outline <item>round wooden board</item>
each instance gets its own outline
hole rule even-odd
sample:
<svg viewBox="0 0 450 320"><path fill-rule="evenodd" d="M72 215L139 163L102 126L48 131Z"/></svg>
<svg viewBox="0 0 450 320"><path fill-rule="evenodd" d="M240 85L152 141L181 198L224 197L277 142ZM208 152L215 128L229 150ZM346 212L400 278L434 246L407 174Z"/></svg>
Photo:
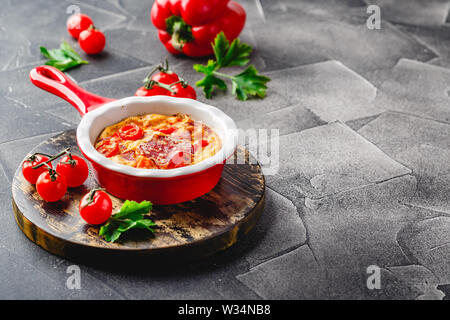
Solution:
<svg viewBox="0 0 450 320"><path fill-rule="evenodd" d="M203 258L230 247L246 234L256 223L263 209L265 184L260 165L251 157L246 149L239 147L236 154L238 159L245 159L245 164L226 164L221 180L211 192L195 200L175 205L154 206L150 217L158 226L154 235L145 230L133 230L122 236L119 243L108 243L98 235L99 227L87 225L78 213L78 205L82 196L97 185L91 172L87 181L81 187L69 189L63 199L54 203L47 203L41 199L34 187L24 179L19 166L15 174L12 185L13 207L16 220L20 228L28 238L49 252L74 260L89 261L93 259L109 260L143 258L151 258L153 262ZM76 144L75 129L60 134L42 143L29 153L40 152L54 155L68 146L74 154L81 155ZM113 213L121 207L123 200L111 196L113 203Z"/></svg>

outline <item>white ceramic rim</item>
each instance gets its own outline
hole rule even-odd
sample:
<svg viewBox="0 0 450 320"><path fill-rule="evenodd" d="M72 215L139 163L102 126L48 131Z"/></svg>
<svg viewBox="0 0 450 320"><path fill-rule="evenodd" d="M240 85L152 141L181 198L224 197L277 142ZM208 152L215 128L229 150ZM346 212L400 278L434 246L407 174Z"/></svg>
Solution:
<svg viewBox="0 0 450 320"><path fill-rule="evenodd" d="M171 97L167 96L153 96L149 97L129 97L107 103L96 109L87 113L82 119L77 128L77 141L80 148L89 159L105 168L119 173L142 178L172 178L200 172L212 167L217 164L224 163L234 152L237 146L237 142L238 136L236 124L232 119L219 109L192 99ZM148 113L162 113L151 111L157 109L161 110L161 105L166 105L171 111L165 114L174 114L173 110L185 114L192 115L193 121L201 121L215 131L220 137L222 144L222 149L213 156L195 164L174 169L141 169L117 163L103 156L94 148L93 144L98 135L105 127L116 123L130 116ZM95 128L95 124L99 122L106 122L101 129ZM139 112L135 110L147 110L144 112Z"/></svg>

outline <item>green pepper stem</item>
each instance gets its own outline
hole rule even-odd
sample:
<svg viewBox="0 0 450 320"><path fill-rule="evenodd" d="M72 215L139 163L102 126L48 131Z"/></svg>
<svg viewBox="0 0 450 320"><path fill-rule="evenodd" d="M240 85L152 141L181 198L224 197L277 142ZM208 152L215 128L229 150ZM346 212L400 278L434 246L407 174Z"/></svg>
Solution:
<svg viewBox="0 0 450 320"><path fill-rule="evenodd" d="M184 44L193 40L194 40L192 33L192 29L190 25L189 25L179 16L173 15L165 20L166 24L166 30L171 36L171 42L175 50L182 51Z"/></svg>
<svg viewBox="0 0 450 320"><path fill-rule="evenodd" d="M184 45L184 43L181 39L181 34L182 22L175 22L173 25L173 31L171 39L172 41L171 40L172 45L176 50L181 51Z"/></svg>

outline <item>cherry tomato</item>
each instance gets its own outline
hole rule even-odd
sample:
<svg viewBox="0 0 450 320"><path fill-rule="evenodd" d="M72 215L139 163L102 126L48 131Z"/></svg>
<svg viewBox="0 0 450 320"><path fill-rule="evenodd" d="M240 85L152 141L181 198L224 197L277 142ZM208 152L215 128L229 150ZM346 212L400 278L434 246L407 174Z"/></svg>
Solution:
<svg viewBox="0 0 450 320"><path fill-rule="evenodd" d="M88 177L89 171L87 164L85 160L75 155L65 155L59 162L56 167L56 172L57 172L65 177L67 181L68 187L77 187L83 184Z"/></svg>
<svg viewBox="0 0 450 320"><path fill-rule="evenodd" d="M141 87L136 91L135 96L146 96L165 95L170 95L170 91L161 87L154 85L152 88L148 89L143 86Z"/></svg>
<svg viewBox="0 0 450 320"><path fill-rule="evenodd" d="M78 39L81 32L89 28L93 23L90 17L84 14L75 14L71 16L70 16L67 21L67 29L70 35L77 39Z"/></svg>
<svg viewBox="0 0 450 320"><path fill-rule="evenodd" d="M54 202L60 200L65 194L67 190L67 182L64 176L61 175L54 170L47 168L47 172L42 172L37 180L36 184L36 188L38 193L45 201L50 202Z"/></svg>
<svg viewBox="0 0 450 320"><path fill-rule="evenodd" d="M156 131L158 131L165 134L170 134L177 130L175 127L169 127L165 128L161 128Z"/></svg>
<svg viewBox="0 0 450 320"><path fill-rule="evenodd" d="M97 148L97 151L101 153L106 157L111 157L119 153L120 149L119 148L119 144L117 140L117 138L112 137L104 140L102 142Z"/></svg>
<svg viewBox="0 0 450 320"><path fill-rule="evenodd" d="M164 72L166 71L162 71L155 74L151 77L152 80L160 82L166 84L171 84L176 82L179 81L179 76L171 71Z"/></svg>
<svg viewBox="0 0 450 320"><path fill-rule="evenodd" d="M144 133L142 129L138 126L135 124L128 124L120 128L118 132L121 138L125 140L137 140L143 137Z"/></svg>
<svg viewBox="0 0 450 320"><path fill-rule="evenodd" d="M41 173L48 171L47 167L45 165L39 168L35 169L33 169L33 167L48 160L49 160L49 158L43 155L38 154L34 155L33 155L25 160L22 165L22 173L25 179L32 184L36 184L36 182ZM52 167L51 163L48 163L49 166Z"/></svg>
<svg viewBox="0 0 450 320"><path fill-rule="evenodd" d="M79 206L79 211L82 218L89 224L95 225L102 224L107 221L110 217L112 212L112 202L110 198L107 193L101 190L95 189L85 195L81 200Z"/></svg>
<svg viewBox="0 0 450 320"><path fill-rule="evenodd" d="M188 85L184 85L184 87L182 83L178 83L170 87L175 91L175 92L171 94L171 96L178 97L194 99L195 101L196 97L196 93L194 89L190 86Z"/></svg>
<svg viewBox="0 0 450 320"><path fill-rule="evenodd" d="M78 39L79 44L82 50L89 54L96 54L100 53L103 49L105 45L106 41L104 34L99 30L92 26L87 29L81 32Z"/></svg>
<svg viewBox="0 0 450 320"><path fill-rule="evenodd" d="M169 64L166 58L165 64L161 64L150 73L145 79L146 85L138 89L135 94L137 96L145 96L166 95L176 97L182 97L187 98L196 99L196 93L194 89L190 86L181 78L169 68ZM160 71L155 74L152 74L156 71Z"/></svg>

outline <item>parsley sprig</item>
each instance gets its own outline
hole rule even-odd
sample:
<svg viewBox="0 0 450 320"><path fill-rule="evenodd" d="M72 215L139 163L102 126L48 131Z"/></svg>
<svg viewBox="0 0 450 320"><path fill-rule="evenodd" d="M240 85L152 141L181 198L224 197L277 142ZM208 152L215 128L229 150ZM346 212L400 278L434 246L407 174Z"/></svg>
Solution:
<svg viewBox="0 0 450 320"><path fill-rule="evenodd" d="M222 32L216 36L213 46L215 60L209 59L206 65L196 64L193 66L196 71L205 74L205 77L197 82L195 86L202 87L206 97L211 98L215 88L226 90L228 85L222 78L230 80L232 84L232 93L240 100L246 100L250 97L255 97L264 98L266 94L266 83L271 80L267 77L258 74L258 70L252 65L248 66L244 71L236 75L231 75L219 72L217 71L222 68L234 66L245 67L249 62L249 56L252 50L251 46L241 42L237 38L230 44L224 33Z"/></svg>
<svg viewBox="0 0 450 320"><path fill-rule="evenodd" d="M143 201L139 203L134 201L126 200L119 211L111 216L105 225L100 228L99 235L109 242L114 242L119 239L122 233L134 228L137 229L147 229L153 233L155 231L151 228L156 225L153 221L144 217L144 215L149 213L152 209L152 203L148 201Z"/></svg>
<svg viewBox="0 0 450 320"><path fill-rule="evenodd" d="M59 49L48 49L42 46L41 45L40 50L43 56L49 59L46 64L54 67L62 71L65 71L71 68L78 66L82 64L88 64L89 62L82 59L76 51L65 41L63 41Z"/></svg>

